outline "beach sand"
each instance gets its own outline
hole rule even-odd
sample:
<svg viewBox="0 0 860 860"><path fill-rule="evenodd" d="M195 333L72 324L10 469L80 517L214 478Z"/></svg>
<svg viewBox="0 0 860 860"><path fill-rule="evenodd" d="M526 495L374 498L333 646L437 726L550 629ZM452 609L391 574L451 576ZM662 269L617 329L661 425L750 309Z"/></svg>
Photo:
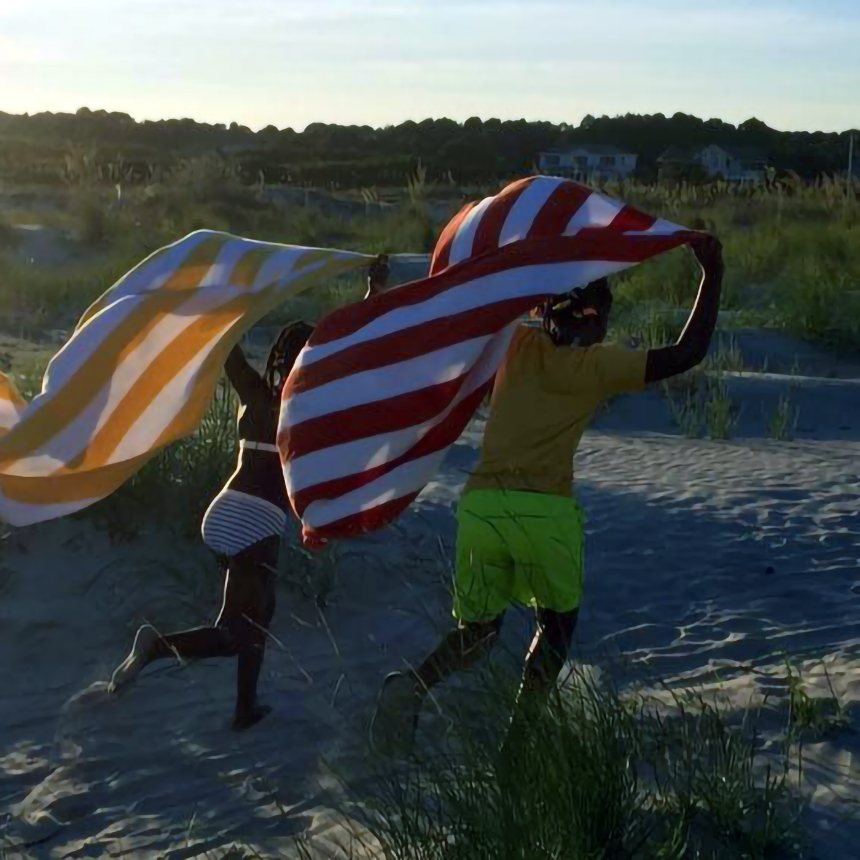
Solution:
<svg viewBox="0 0 860 860"><path fill-rule="evenodd" d="M350 830L333 811L340 793L338 773L360 783L367 768L367 726L380 683L387 672L421 660L450 622L447 586L455 528L453 509L479 450L483 420L478 417L451 451L440 474L398 524L378 534L338 546L337 576L324 609L292 587L297 573L285 568L260 693L275 711L257 727L239 736L226 730L234 698L235 663L154 664L124 693L110 697L97 690L127 651L137 624L145 618L165 630L206 621L218 609L218 572L206 548L151 531L117 546L85 520L61 520L7 533L0 546L0 855L44 858L95 857L297 856L293 837L304 834L319 856L348 857ZM575 460L577 492L588 511L587 583L573 662L657 689L660 678L671 688L699 687L739 712L787 695L783 652L789 652L816 696L830 693L824 671L856 723L860 688L860 378L823 378L801 367L801 378L748 373L728 379L733 393L744 406L734 438L727 442L684 439L672 425L664 397L653 391L620 399L597 419ZM804 746L802 787L808 802L806 818L819 858L855 858L860 834L860 744L850 730ZM767 413L788 392L801 410L795 442L766 439ZM527 617L516 612L504 625L504 653L523 648L530 634ZM460 682L449 697L468 697L468 685ZM421 732L433 730L434 715L423 718Z"/></svg>

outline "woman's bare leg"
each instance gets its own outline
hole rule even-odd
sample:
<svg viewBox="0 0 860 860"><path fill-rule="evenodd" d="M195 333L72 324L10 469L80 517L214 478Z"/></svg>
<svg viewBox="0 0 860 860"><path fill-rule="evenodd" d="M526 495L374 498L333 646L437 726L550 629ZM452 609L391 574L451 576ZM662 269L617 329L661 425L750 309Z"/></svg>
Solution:
<svg viewBox="0 0 860 860"><path fill-rule="evenodd" d="M170 658L190 660L224 657L238 657L236 710L231 727L238 731L248 728L261 720L271 710L257 703L257 688L265 651L267 631L273 617L275 606L274 571L278 560L279 539L274 537L256 543L231 559L226 574L221 610L214 626L208 626L162 635L152 625L145 625L138 631L131 653L114 673L111 682L111 689L117 689L133 680L145 666L156 660Z"/></svg>
<svg viewBox="0 0 860 860"><path fill-rule="evenodd" d="M238 658L236 707L232 727L236 732L249 728L265 717L271 709L257 701L257 688L265 653L269 628L275 612L275 575L280 543L278 538L270 538L253 545L233 559L225 588L225 601L216 625L235 646Z"/></svg>

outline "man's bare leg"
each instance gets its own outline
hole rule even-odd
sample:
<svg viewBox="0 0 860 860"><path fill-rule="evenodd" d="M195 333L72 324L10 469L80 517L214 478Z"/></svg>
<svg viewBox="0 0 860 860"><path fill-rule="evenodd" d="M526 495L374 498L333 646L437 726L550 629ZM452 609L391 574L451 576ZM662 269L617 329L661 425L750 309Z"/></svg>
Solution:
<svg viewBox="0 0 860 860"><path fill-rule="evenodd" d="M395 751L410 748L419 715L425 698L432 688L442 683L457 672L470 668L486 656L498 640L502 620L500 616L490 621L461 623L456 629L450 632L418 668L407 673L393 672L385 679L371 726L371 743L378 750Z"/></svg>
<svg viewBox="0 0 860 860"><path fill-rule="evenodd" d="M578 616L578 609L563 613L542 609L538 613L538 627L532 641L525 664L522 682L513 716L501 750L503 757L507 756L515 745L519 745L526 735L531 714L542 698L556 683L569 655Z"/></svg>

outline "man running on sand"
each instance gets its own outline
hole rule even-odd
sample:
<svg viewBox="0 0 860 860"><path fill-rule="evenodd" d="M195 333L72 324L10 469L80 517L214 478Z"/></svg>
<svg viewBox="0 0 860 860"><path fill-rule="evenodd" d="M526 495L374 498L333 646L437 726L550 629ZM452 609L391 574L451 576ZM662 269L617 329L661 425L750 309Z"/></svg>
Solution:
<svg viewBox="0 0 860 860"><path fill-rule="evenodd" d="M551 300L543 308L543 327L520 326L497 375L484 437L481 463L468 482L458 510L453 614L458 624L421 666L408 673L394 672L385 679L371 727L371 743L378 751L403 752L411 746L421 706L429 691L456 672L475 665L497 642L505 611L516 603L537 609L538 628L526 659L521 693L530 695L554 686L569 654L583 589L583 514L572 492L572 459L584 432L602 402L620 393L642 391L645 386L687 372L705 359L717 321L723 271L721 243L705 233L690 244L704 274L694 306L677 344L660 349L630 350L604 344L613 297L605 278Z"/></svg>

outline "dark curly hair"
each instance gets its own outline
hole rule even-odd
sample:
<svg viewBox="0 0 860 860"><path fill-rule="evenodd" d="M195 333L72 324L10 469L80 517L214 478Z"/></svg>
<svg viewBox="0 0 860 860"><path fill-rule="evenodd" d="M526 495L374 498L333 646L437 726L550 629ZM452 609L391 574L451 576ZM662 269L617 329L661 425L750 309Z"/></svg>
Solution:
<svg viewBox="0 0 860 860"><path fill-rule="evenodd" d="M606 277L591 282L585 287L576 289L549 299L544 306L543 319L543 327L557 346L569 346L575 344L587 346L600 342L606 335L609 314L613 301L613 296Z"/></svg>
<svg viewBox="0 0 860 860"><path fill-rule="evenodd" d="M314 327L303 321L297 321L287 326L282 330L270 351L265 369L265 380L268 386L274 391L282 385L292 369L299 354L314 331ZM276 373L281 377L276 386L275 377Z"/></svg>

